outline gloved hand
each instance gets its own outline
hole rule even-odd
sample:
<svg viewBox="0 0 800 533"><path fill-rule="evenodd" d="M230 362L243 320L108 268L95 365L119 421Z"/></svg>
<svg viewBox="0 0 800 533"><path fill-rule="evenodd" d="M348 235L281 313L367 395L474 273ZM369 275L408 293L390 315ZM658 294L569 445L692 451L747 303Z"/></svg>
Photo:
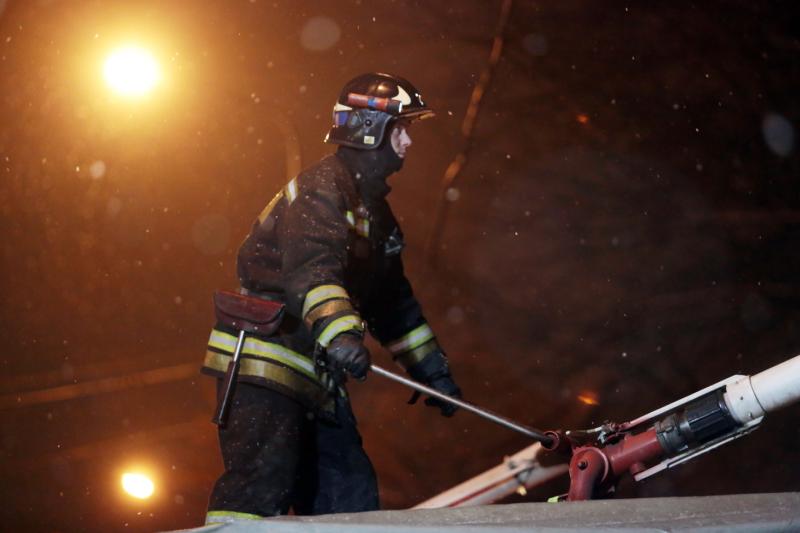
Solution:
<svg viewBox="0 0 800 533"><path fill-rule="evenodd" d="M337 335L329 344L326 351L327 359L327 363L331 366L331 370L340 372L345 371L357 379L362 380L366 378L366 374L371 362L370 353L364 345L362 337L356 334L347 332Z"/></svg>
<svg viewBox="0 0 800 533"><path fill-rule="evenodd" d="M462 398L461 391L452 378L445 354L441 350L427 355L422 361L411 367L408 371L412 378L444 394L457 398ZM451 417L459 409L455 405L429 396L425 401L425 405L439 408L442 416ZM415 403L421 394L416 391L408 403Z"/></svg>

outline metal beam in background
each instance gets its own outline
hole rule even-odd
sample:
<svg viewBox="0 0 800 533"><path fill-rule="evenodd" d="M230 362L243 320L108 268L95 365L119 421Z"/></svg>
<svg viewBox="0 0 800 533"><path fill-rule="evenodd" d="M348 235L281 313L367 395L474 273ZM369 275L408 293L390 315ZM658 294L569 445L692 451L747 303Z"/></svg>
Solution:
<svg viewBox="0 0 800 533"><path fill-rule="evenodd" d="M177 348L156 351L151 349L141 350L114 349L113 358L100 351L87 351L82 348L69 349L68 354L64 359L40 358L37 353L36 359L43 363L33 368L26 369L18 368L10 369L3 377L0 387L0 396L16 392L42 389L80 382L85 382L134 373L147 370L197 361L197 351Z"/></svg>
<svg viewBox="0 0 800 533"><path fill-rule="evenodd" d="M17 408L76 399L78 398L120 391L132 388L159 384L190 379L199 376L199 368L198 363L194 362L132 373L124 375L30 391L8 393L0 396L0 410Z"/></svg>

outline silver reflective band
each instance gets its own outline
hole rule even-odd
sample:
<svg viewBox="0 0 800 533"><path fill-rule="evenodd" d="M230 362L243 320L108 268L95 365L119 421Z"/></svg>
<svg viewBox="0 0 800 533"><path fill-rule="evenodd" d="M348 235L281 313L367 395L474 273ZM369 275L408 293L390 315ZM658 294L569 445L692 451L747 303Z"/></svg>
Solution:
<svg viewBox="0 0 800 533"><path fill-rule="evenodd" d="M395 341L388 343L387 347L390 352L394 355L400 354L407 351L415 348L434 338L434 334L430 327L426 324L423 324Z"/></svg>
<svg viewBox="0 0 800 533"><path fill-rule="evenodd" d="M363 331L363 323L359 316L353 315L347 315L332 321L323 331L318 337L317 342L323 347L327 347L328 345L337 335L346 331L356 330L360 332Z"/></svg>
<svg viewBox="0 0 800 533"><path fill-rule="evenodd" d="M294 178L286 185L286 193L287 199L290 204L297 198L298 192L296 178Z"/></svg>
<svg viewBox="0 0 800 533"><path fill-rule="evenodd" d="M336 298L349 299L349 296L347 292L343 287L336 285L320 285L308 291L305 298L302 311L302 316L305 317L312 308L325 301Z"/></svg>
<svg viewBox="0 0 800 533"><path fill-rule="evenodd" d="M270 343L253 338L247 338L241 353L245 354L266 357L280 362L316 380L316 376L313 364L310 359L306 358L295 352L278 344ZM212 330L209 340L208 345L212 347L233 353L237 341L237 337L216 330Z"/></svg>
<svg viewBox="0 0 800 533"><path fill-rule="evenodd" d="M266 219L269 215L278 201L284 197L284 193L282 189L273 198L261 212L258 217L259 223L263 224Z"/></svg>

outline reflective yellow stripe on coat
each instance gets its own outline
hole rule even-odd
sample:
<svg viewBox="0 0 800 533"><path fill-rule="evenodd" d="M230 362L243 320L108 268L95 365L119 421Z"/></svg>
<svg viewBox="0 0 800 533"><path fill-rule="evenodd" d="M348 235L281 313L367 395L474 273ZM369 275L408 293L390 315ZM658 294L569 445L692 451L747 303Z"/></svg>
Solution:
<svg viewBox="0 0 800 533"><path fill-rule="evenodd" d="M357 234L365 238L369 237L370 229L370 223L368 219L364 218L356 218L353 212L348 210L345 214L347 220L350 227L354 228Z"/></svg>
<svg viewBox="0 0 800 533"><path fill-rule="evenodd" d="M387 349L391 352L395 361L404 368L408 369L424 359L427 355L440 349L433 332L427 324L422 324L405 335L386 344Z"/></svg>
<svg viewBox="0 0 800 533"><path fill-rule="evenodd" d="M388 343L386 348L394 355L398 355L418 347L434 338L434 334L428 324L424 324L412 330L402 337Z"/></svg>
<svg viewBox="0 0 800 533"><path fill-rule="evenodd" d="M349 296L347 292L342 286L329 284L327 285L321 285L313 288L307 292L303 305L302 312L304 319L310 311L317 306L327 301L334 299L344 299L349 300Z"/></svg>
<svg viewBox="0 0 800 533"><path fill-rule="evenodd" d="M284 346L254 338L246 338L242 351L239 370L239 378L269 387L273 384L275 389L295 396L299 401L312 408L319 406L326 410L330 410L328 393L325 384L325 376L318 377L311 359ZM219 375L225 374L232 359L232 354L235 348L236 337L214 328L211 334L204 362L204 372Z"/></svg>
<svg viewBox="0 0 800 533"><path fill-rule="evenodd" d="M314 380L318 379L311 359L280 345L253 338L246 338L242 350L242 354L255 356L260 358L269 359L279 362ZM237 337L215 329L211 333L208 344L209 346L230 353L234 353Z"/></svg>
<svg viewBox="0 0 800 533"><path fill-rule="evenodd" d="M332 321L331 323L327 325L317 339L317 342L323 347L327 347L330 342L338 335L341 333L354 330L360 332L364 331L363 323L360 317L353 315L346 315Z"/></svg>
<svg viewBox="0 0 800 533"><path fill-rule="evenodd" d="M298 185L295 177L287 183L285 187L285 196L290 206L298 196Z"/></svg>

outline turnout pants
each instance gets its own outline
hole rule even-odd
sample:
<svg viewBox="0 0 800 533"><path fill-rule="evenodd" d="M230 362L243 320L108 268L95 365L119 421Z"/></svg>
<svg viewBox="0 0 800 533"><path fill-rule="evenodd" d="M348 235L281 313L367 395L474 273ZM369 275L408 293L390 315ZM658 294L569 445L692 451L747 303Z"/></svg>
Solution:
<svg viewBox="0 0 800 533"><path fill-rule="evenodd" d="M316 419L311 412L293 399L267 388L241 382L236 385L228 421L224 429L218 430L225 471L214 485L208 508L207 523L227 521L233 518L257 518L287 514L290 508L298 515L369 511L379 509L377 482L373 467L363 448L352 411L347 398L338 398L336 408L337 425Z"/></svg>

